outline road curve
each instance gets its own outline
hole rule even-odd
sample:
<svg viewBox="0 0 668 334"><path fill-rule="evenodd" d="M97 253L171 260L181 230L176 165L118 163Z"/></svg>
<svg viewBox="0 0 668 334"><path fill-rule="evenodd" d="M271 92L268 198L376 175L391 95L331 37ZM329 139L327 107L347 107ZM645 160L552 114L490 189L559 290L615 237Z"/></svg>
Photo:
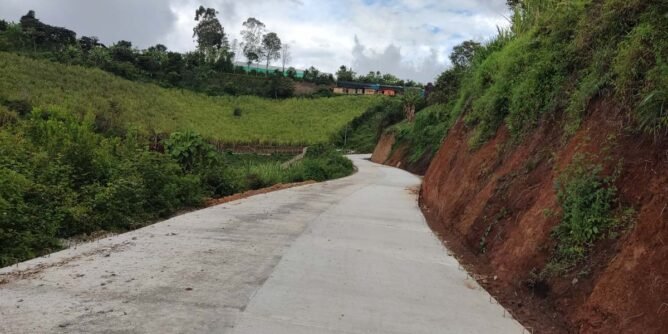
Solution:
<svg viewBox="0 0 668 334"><path fill-rule="evenodd" d="M139 230L86 244L0 270L0 328L0 333L232 333L239 334L430 333L523 333L521 325L509 318L497 303L461 270L427 226L416 202L416 191L421 179L403 171L371 163L362 156L351 156L360 171L348 178L261 195L183 215Z"/></svg>

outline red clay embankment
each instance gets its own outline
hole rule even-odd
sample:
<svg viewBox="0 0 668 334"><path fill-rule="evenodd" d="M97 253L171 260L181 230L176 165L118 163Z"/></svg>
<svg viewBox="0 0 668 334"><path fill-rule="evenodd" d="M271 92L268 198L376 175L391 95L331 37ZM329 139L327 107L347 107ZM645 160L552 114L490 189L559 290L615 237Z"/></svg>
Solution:
<svg viewBox="0 0 668 334"><path fill-rule="evenodd" d="M474 152L468 146L469 132L461 122L452 129L428 169L421 192L421 206L431 226L471 270L479 274L478 279L527 326L539 333L665 333L668 328L668 139L659 140L631 131L626 117L610 103L599 101L590 106L591 114L575 136L565 137L562 124L556 120L547 120L519 143L514 142L505 127L501 127L494 138ZM609 171L619 165L622 172L616 182L621 205L635 209L635 223L621 232L619 237L601 241L594 245L586 263L563 275L536 282L536 275L548 262L555 244L550 233L559 222L560 207L556 199L555 180L579 152L594 156Z"/></svg>
<svg viewBox="0 0 668 334"><path fill-rule="evenodd" d="M424 175L426 172L430 162L430 156L424 156L416 161L410 161L411 147L408 143L398 143L394 134L390 132L386 132L381 137L371 157L371 161L377 163L404 169L414 174L420 175Z"/></svg>

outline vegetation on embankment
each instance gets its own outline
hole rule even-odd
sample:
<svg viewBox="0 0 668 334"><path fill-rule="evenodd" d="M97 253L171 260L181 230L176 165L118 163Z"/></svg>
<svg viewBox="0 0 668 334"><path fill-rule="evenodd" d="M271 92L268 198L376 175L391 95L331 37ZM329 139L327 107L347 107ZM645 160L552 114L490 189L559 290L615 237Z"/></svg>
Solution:
<svg viewBox="0 0 668 334"><path fill-rule="evenodd" d="M509 1L514 11L511 29L501 30L498 36L485 43L465 42L450 57L454 66L439 76L434 93L430 97L431 106L424 110L423 121L401 126L399 138L414 145L416 151L409 159L416 160L420 154L432 154L456 119L461 115L473 132L469 142L472 149L478 148L492 137L501 125L505 125L516 140L524 137L545 119L565 115L564 128L568 134L575 133L586 114L586 109L592 99L602 96L610 96L633 117L635 128L655 136L665 136L668 130L668 34L667 5L659 1L592 0L565 1Z"/></svg>
<svg viewBox="0 0 668 334"><path fill-rule="evenodd" d="M280 165L290 157L279 156L267 157L222 154L214 150L202 137L191 131L173 133L164 141L165 153L149 150L149 140L131 127L123 129L123 136L111 131L99 131L94 113L79 115L61 107L38 108L23 114L0 105L0 267L41 255L60 248L60 239L102 231L123 231L140 227L157 219L167 217L180 209L199 206L205 198L224 196L251 189L257 189L275 184L311 180L319 181L345 176L353 172L352 163L328 146L315 146L303 160L288 167Z"/></svg>
<svg viewBox="0 0 668 334"><path fill-rule="evenodd" d="M155 85L132 82L98 70L43 61L0 52L0 100L6 103L25 102L33 107L57 106L80 116L93 113L96 126L107 129L116 128L116 132L133 126L146 135L167 134L176 131L194 130L209 140L227 143L259 143L287 145L308 145L328 142L330 138L352 120L379 101L374 97L346 96L314 99L296 98L281 100L272 100L249 96L234 97L230 96L214 97L183 90L162 88Z"/></svg>
<svg viewBox="0 0 668 334"><path fill-rule="evenodd" d="M401 121L404 117L401 106L401 102L395 98L381 98L374 105L369 108L362 114L354 119L337 133L332 136L332 142L338 147L348 151L353 151L359 153L372 153L384 130L389 126Z"/></svg>
<svg viewBox="0 0 668 334"><path fill-rule="evenodd" d="M668 197L667 169L668 119L668 4L661 1L620 0L538 1L508 1L514 11L512 27L485 44L465 43L453 52L454 67L439 76L435 91L429 98L430 107L419 112L414 123L403 122L391 129L397 138L394 149L402 148L404 163L435 154L424 180L420 201L432 227L452 239L450 245L461 243L460 254L495 281L482 282L518 317L538 332L631 332L658 333L668 326L663 298L668 292L668 248L664 247Z"/></svg>

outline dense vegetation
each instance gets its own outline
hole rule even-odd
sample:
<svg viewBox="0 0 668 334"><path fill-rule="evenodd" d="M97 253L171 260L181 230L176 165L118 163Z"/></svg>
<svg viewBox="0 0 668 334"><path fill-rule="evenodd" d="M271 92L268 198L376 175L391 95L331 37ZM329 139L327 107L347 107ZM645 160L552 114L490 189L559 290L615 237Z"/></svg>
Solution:
<svg viewBox="0 0 668 334"><path fill-rule="evenodd" d="M416 114L415 121L411 123L404 121L391 128L390 131L393 131L398 142L405 143L409 143L411 148L411 154L408 156L409 162L415 162L422 158L426 157L431 158L438 150L442 141L449 129L457 119L450 113L447 105L438 103L426 107Z"/></svg>
<svg viewBox="0 0 668 334"><path fill-rule="evenodd" d="M203 198L223 196L250 189L256 189L278 183L328 179L348 175L353 171L351 162L327 146L318 146L310 151L304 160L288 167L280 166L288 157L270 157L242 156L218 153L200 136L193 132L174 132L165 142L166 154L150 150L148 139L129 127L122 136L98 130L92 114L76 115L60 107L39 108L27 113L13 105L15 111L0 106L0 267L59 249L60 239L101 231L122 231L140 227L156 219L166 217L182 208L201 205Z"/></svg>
<svg viewBox="0 0 668 334"><path fill-rule="evenodd" d="M558 120L566 136L574 134L579 128L592 101L602 99L613 101L631 120L628 130L632 133L642 132L654 136L655 140L667 140L668 130L668 3L660 0L582 0L572 1L550 0L512 0L507 2L513 11L512 26L485 43L466 42L456 47L451 56L453 67L440 75L428 99L430 106L417 113L415 122L403 122L392 128L396 132L399 143L410 143L413 154L408 158L414 161L425 156L432 156L451 127L460 119L472 130L469 143L472 150L477 149L495 135L501 126L505 126L514 139L521 139L546 119ZM545 272L558 273L573 266L583 259L594 242L606 235L630 214L618 208L613 176L605 175L597 163L584 163L576 159L558 180L557 189L561 222L553 234L557 244L552 261Z"/></svg>
<svg viewBox="0 0 668 334"><path fill-rule="evenodd" d="M68 66L0 52L0 102L11 103L24 102L35 107L59 106L79 115L94 114L96 127L106 129L115 128L118 133L131 126L146 134L168 134L175 131L190 130L196 131L207 139L228 143L264 143L294 145L321 143L327 142L333 134L378 101L372 97L343 96L334 98L270 100L251 96L234 97L230 96L214 97L183 90L161 88L155 85L131 82L103 72L76 66Z"/></svg>
<svg viewBox="0 0 668 334"><path fill-rule="evenodd" d="M431 122L414 123L407 139L421 141L420 135L431 130L422 127L434 127L434 121L442 120L438 134L427 135L433 142L421 146L436 147L456 118L463 115L467 125L475 129L470 142L472 148L478 147L495 134L499 126L505 124L513 136L520 137L536 126L545 116L565 113L568 122L566 126L569 134L577 129L591 100L603 96L613 97L636 121L637 129L659 136L665 136L668 130L668 110L665 106L668 101L668 21L666 17L668 5L663 1L583 0L565 2L557 0L544 1L519 0L508 2L514 12L511 29L500 31L498 36L485 43L466 42L456 48L451 57L454 66L440 76L430 100L431 104L442 104L437 113L432 110Z"/></svg>
<svg viewBox="0 0 668 334"><path fill-rule="evenodd" d="M139 52L123 41L108 49L91 38L76 39L76 35L67 29L47 26L29 15L19 24L0 23L0 49L15 53L0 52L0 158L0 267L57 250L64 239L93 234L102 231L120 232L140 227L186 208L199 207L205 199L283 183L311 180L321 181L348 175L353 171L352 163L326 143L348 123L382 100L368 97L298 98L271 100L249 95L284 97L291 95L291 87L283 87L284 79L277 76L265 78L227 73L207 58L217 51L206 47L187 55L170 53L160 46ZM232 144L311 145L305 159L289 165L282 164L292 157L285 155L260 156L222 153L213 148L212 144ZM162 66L170 66L172 60L184 58L191 64L203 61L197 65L185 65L176 77L162 67L147 70L152 55L163 60Z"/></svg>
<svg viewBox="0 0 668 334"><path fill-rule="evenodd" d="M336 146L349 151L353 151L359 153L372 153L380 138L384 129L391 125L401 121L404 117L401 106L401 101L393 98L386 98L380 100L361 115L355 118L339 132L334 135L332 140Z"/></svg>

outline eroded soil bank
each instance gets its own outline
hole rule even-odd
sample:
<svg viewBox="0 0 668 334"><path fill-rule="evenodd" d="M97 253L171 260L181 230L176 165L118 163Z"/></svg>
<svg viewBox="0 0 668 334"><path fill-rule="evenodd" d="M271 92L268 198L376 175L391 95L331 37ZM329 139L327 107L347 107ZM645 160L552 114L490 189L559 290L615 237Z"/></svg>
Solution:
<svg viewBox="0 0 668 334"><path fill-rule="evenodd" d="M565 136L560 120L546 120L532 133L518 143L510 137L506 128L501 127L494 138L477 150L471 150L468 144L469 132L461 122L452 129L428 169L419 201L432 228L477 276L478 280L522 321L524 325L540 333L664 333L668 327L668 142L632 132L625 116L610 103L598 101L589 108L590 114L580 130L573 136ZM537 280L537 276L550 260L555 246L551 231L560 221L560 207L556 197L555 180L578 154L587 154L607 169L621 168L621 173L614 183L618 189L619 205L635 209L634 223L620 230L617 237L604 239L594 245L586 262L563 274Z"/></svg>
<svg viewBox="0 0 668 334"><path fill-rule="evenodd" d="M410 161L409 157L412 149L408 143L401 143L397 142L394 134L390 132L386 132L381 137L373 153L371 160L373 162L404 169L414 174L421 175L425 175L430 163L430 156L425 156L416 161Z"/></svg>

